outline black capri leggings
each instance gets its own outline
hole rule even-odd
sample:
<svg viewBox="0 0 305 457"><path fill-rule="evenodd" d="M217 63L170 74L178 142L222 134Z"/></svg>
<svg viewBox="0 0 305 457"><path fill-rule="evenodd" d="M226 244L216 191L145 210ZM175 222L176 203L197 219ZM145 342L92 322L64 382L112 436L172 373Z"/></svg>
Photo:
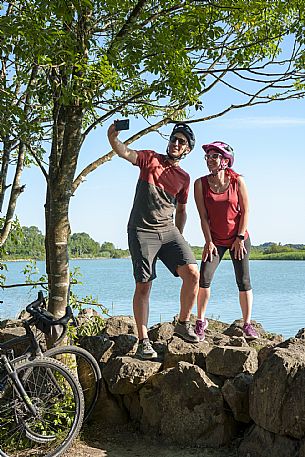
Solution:
<svg viewBox="0 0 305 457"><path fill-rule="evenodd" d="M234 268L236 281L239 291L247 291L252 289L250 280L249 263L249 257L251 246L250 238L249 237L244 241L247 252L242 260L234 259L234 251L229 251ZM219 264L228 248L223 246L216 246L218 252L218 256L213 255L213 260L209 261L201 262L200 271L200 288L209 288L211 284L214 274Z"/></svg>

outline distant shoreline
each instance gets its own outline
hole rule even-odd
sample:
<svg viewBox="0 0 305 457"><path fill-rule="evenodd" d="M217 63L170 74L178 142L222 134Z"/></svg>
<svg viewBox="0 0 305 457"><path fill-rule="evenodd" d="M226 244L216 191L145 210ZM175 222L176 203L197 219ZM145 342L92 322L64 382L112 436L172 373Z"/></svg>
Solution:
<svg viewBox="0 0 305 457"><path fill-rule="evenodd" d="M102 257L72 257L68 259L71 260L113 260L128 259L131 257L129 256L125 257L121 257L115 258L106 257L100 256ZM45 261L45 259L29 258L22 258L18 259L1 259L0 262L6 263L7 262L21 262L40 261Z"/></svg>
<svg viewBox="0 0 305 457"><path fill-rule="evenodd" d="M250 261L261 261L276 260L280 261L284 260L295 261L305 261L305 252L301 252L297 253L293 252L294 253L284 253L278 254L280 253L272 254L258 255L255 253L252 257L250 254ZM68 260L106 260L104 261L113 260L130 259L130 256L124 257L106 257L100 256L102 257L72 257ZM0 263L15 262L23 262L40 261L45 262L45 259L21 258L19 259L1 259ZM222 260L230 260L230 256L227 252ZM196 260L201 261L201 256L196 255Z"/></svg>

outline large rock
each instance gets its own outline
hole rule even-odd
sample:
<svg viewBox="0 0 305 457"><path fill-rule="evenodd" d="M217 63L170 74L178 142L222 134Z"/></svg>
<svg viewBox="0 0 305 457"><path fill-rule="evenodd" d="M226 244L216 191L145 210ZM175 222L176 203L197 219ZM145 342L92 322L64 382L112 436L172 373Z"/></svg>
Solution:
<svg viewBox="0 0 305 457"><path fill-rule="evenodd" d="M230 344L230 337L221 333L216 332L208 336L207 334L206 339L206 341L212 346L210 347L217 346L225 346Z"/></svg>
<svg viewBox="0 0 305 457"><path fill-rule="evenodd" d="M126 423L129 421L129 417L127 411L124 406L121 399L110 394L104 381L102 379L101 383L99 396L96 404L91 416L90 417L90 421L94 421L101 425L121 425Z"/></svg>
<svg viewBox="0 0 305 457"><path fill-rule="evenodd" d="M226 345L230 346L243 347L247 347L249 346L248 343L244 337L242 336L236 337L238 336L232 336L229 341Z"/></svg>
<svg viewBox="0 0 305 457"><path fill-rule="evenodd" d="M24 336L26 332L24 327L22 325L21 321L11 320L7 320L0 322L0 343L4 343L9 341L13 339L16 339L13 345L10 341L9 348L13 348L15 357L20 356L25 353L28 348L30 344L30 340L19 341L18 337Z"/></svg>
<svg viewBox="0 0 305 457"><path fill-rule="evenodd" d="M241 325L237 324L239 323L233 322L228 328L224 330L223 334L232 337L234 336L239 337L243 337L244 335Z"/></svg>
<svg viewBox="0 0 305 457"><path fill-rule="evenodd" d="M206 355L206 371L213 374L223 376L228 378L233 377L242 372L249 373L253 373L257 370L258 366L257 352L253 348L245 347L238 347L224 346L226 347L216 346Z"/></svg>
<svg viewBox="0 0 305 457"><path fill-rule="evenodd" d="M131 420L138 423L140 422L142 414L142 409L140 403L139 395L139 391L136 391L136 392L126 395L123 396L123 401L124 405L128 412Z"/></svg>
<svg viewBox="0 0 305 457"><path fill-rule="evenodd" d="M21 319L6 319L1 321L0 322L0 330L6 330L14 328L21 327L23 328L23 324Z"/></svg>
<svg viewBox="0 0 305 457"><path fill-rule="evenodd" d="M105 361L106 357L111 358L116 357L131 356L135 354L137 347L138 340L136 336L131 334L121 334L116 337L112 337L114 344L107 350L107 355L104 353L103 357L103 361Z"/></svg>
<svg viewBox="0 0 305 457"><path fill-rule="evenodd" d="M295 338L299 338L305 340L305 328L301 328L297 333L295 336Z"/></svg>
<svg viewBox="0 0 305 457"><path fill-rule="evenodd" d="M253 380L253 375L243 373L239 373L235 378L226 380L223 387L222 386L222 391L224 398L230 407L233 413L235 420L240 422L249 423L251 420L249 413L249 388Z"/></svg>
<svg viewBox="0 0 305 457"><path fill-rule="evenodd" d="M20 326L10 326L6 327L0 328L0 343L1 343L5 342L13 338L18 337L25 335L26 332L24 327Z"/></svg>
<svg viewBox="0 0 305 457"><path fill-rule="evenodd" d="M299 456L300 457L305 457L305 441L304 439L301 443L300 447Z"/></svg>
<svg viewBox="0 0 305 457"><path fill-rule="evenodd" d="M104 365L112 358L120 356L131 356L135 354L138 340L134 333L135 325L133 318L124 316L119 316L117 317L112 317L106 320L106 324L101 335L97 336L86 336L81 338L80 345L86 349L103 365Z"/></svg>
<svg viewBox="0 0 305 457"><path fill-rule="evenodd" d="M226 335L233 336L245 336L244 332L243 331L243 325L244 323L242 319L237 319L229 326L222 332ZM251 321L252 326L253 325L257 332L259 336L263 337L266 333L261 324L256 322L257 321Z"/></svg>
<svg viewBox="0 0 305 457"><path fill-rule="evenodd" d="M170 340L173 336L174 330L174 326L173 324L169 322L164 322L166 323L161 323L155 325L149 329L148 334L150 341L157 342L155 341L162 342L166 342Z"/></svg>
<svg viewBox="0 0 305 457"><path fill-rule="evenodd" d="M267 431L262 428L254 425L250 430L248 434L245 435L239 447L238 452L238 457L302 457L299 453L300 445L300 441L277 435Z"/></svg>
<svg viewBox="0 0 305 457"><path fill-rule="evenodd" d="M283 435L287 435L299 439L303 439L305 435L305 340L294 338L286 341L277 346L269 356L263 363L255 375L250 391L250 415L256 424L271 432Z"/></svg>
<svg viewBox="0 0 305 457"><path fill-rule="evenodd" d="M103 355L114 343L112 343L107 335L102 335L98 336L82 336L79 342L80 346L85 349L93 355L97 361L100 361Z"/></svg>
<svg viewBox="0 0 305 457"><path fill-rule="evenodd" d="M152 375L158 372L161 366L160 362L148 361L143 361L135 358L127 357L117 357L108 361L102 372L104 378L111 393L114 394L126 395L134 392L140 388Z"/></svg>
<svg viewBox="0 0 305 457"><path fill-rule="evenodd" d="M131 356L135 354L138 340L136 336L131 334L120 334L117 336L110 337L106 334L98 336L87 336L83 337L80 341L80 345L91 353L96 359L98 361L102 363L102 365L106 364L111 358L122 356Z"/></svg>
<svg viewBox="0 0 305 457"><path fill-rule="evenodd" d="M107 319L102 333L106 333L110 337L117 336L121 334L132 334L137 336L137 329L135 321L133 317L129 316L114 316Z"/></svg>
<svg viewBox="0 0 305 457"><path fill-rule="evenodd" d="M208 446L217 447L229 442L233 437L235 429L235 422L225 409L223 397L220 388L212 382L202 369L186 362L179 362L177 366L161 372L149 379L139 392L140 402L142 413L140 423L143 430L160 434L163 439L185 445Z"/></svg>
<svg viewBox="0 0 305 457"><path fill-rule="evenodd" d="M177 365L179 361L184 361L193 364L197 365L204 369L205 367L205 360L206 356L210 350L208 343L204 341L199 343L193 343L195 344L188 343L177 337L173 337L171 341L168 345L165 351L164 355L164 359L163 368L165 369L173 367Z"/></svg>
<svg viewBox="0 0 305 457"><path fill-rule="evenodd" d="M148 332L148 336L150 340L153 344L154 349L158 352L158 354L162 356L166 350L169 342L172 339L174 331L174 325L169 322L164 322L166 323L157 324L152 327Z"/></svg>
<svg viewBox="0 0 305 457"><path fill-rule="evenodd" d="M258 354L258 366L260 367L265 360L272 354L275 347L279 343L267 343L267 344L259 349Z"/></svg>

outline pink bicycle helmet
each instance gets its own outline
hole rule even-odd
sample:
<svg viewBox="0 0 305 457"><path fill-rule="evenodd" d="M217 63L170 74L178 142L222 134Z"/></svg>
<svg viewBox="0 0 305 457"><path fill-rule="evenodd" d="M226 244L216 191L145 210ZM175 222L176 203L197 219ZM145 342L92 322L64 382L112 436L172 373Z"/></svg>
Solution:
<svg viewBox="0 0 305 457"><path fill-rule="evenodd" d="M207 153L211 150L214 150L220 153L224 158L229 159L228 167L230 168L233 166L234 160L234 152L232 148L227 144L223 142L219 141L217 141L204 145L202 145L203 150Z"/></svg>

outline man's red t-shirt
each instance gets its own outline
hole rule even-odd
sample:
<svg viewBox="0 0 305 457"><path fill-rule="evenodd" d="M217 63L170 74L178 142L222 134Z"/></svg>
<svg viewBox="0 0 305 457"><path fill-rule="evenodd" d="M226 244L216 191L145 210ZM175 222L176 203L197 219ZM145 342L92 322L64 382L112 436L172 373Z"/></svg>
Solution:
<svg viewBox="0 0 305 457"><path fill-rule="evenodd" d="M183 169L170 163L165 156L150 150L137 151L138 157L135 165L140 167L140 174L136 189L133 206L128 223L128 228L133 229L135 228L148 231L168 231L174 226L173 216L177 203L186 204L190 185L190 177Z"/></svg>

